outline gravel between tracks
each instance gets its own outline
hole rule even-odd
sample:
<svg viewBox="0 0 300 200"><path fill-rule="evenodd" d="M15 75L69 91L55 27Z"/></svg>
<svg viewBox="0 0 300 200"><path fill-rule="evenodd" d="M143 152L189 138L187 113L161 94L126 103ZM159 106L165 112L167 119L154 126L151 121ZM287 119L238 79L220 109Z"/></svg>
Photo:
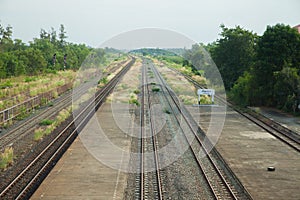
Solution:
<svg viewBox="0 0 300 200"><path fill-rule="evenodd" d="M163 195L164 199L213 199L211 192L205 188L206 183L201 173L198 169L198 167L189 149L177 159L169 165L165 167L160 170L163 177L163 184L164 188ZM161 113L160 116L162 118L153 119L157 125L161 119L164 118L166 119L166 124L162 127L161 131L157 135L157 139L159 142L159 147L160 149L168 144L173 139L177 140L176 143L181 143L184 138L175 138L176 131L173 131L178 129L178 125L176 121L173 116L167 113ZM124 199L135 199L137 185L136 178L137 174L133 173L128 175L127 187L125 191ZM163 102L162 93L160 92L151 92L150 97L152 106L155 110L155 104L158 105L166 106L166 102ZM131 152L138 152L138 139L134 138L131 144ZM169 159L167 154L160 154L159 160L163 161ZM168 153L175 153L180 154L175 146L173 149L168 149ZM135 115L135 124L139 124L139 115ZM156 82L156 79L149 77L149 82ZM139 161L131 159L131 165ZM162 107L157 107L157 112L161 112ZM152 172L147 174L148 176L152 176L154 172ZM135 113L139 113L138 109Z"/></svg>

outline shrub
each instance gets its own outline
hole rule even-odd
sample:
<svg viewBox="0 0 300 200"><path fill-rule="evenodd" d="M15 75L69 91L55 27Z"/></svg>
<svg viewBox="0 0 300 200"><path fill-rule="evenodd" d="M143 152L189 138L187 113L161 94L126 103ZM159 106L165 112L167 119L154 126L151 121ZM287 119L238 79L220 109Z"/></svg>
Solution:
<svg viewBox="0 0 300 200"><path fill-rule="evenodd" d="M171 114L171 111L166 108L162 111L164 111L164 113L169 114Z"/></svg>
<svg viewBox="0 0 300 200"><path fill-rule="evenodd" d="M54 121L49 119L45 119L43 120L39 123L42 127L43 126L51 125Z"/></svg>
<svg viewBox="0 0 300 200"><path fill-rule="evenodd" d="M160 90L160 88L154 87L153 89L152 87L152 92L159 92Z"/></svg>
<svg viewBox="0 0 300 200"><path fill-rule="evenodd" d="M9 81L3 82L5 83L0 84L0 89L10 88L14 86L13 85L12 82L8 80Z"/></svg>
<svg viewBox="0 0 300 200"><path fill-rule="evenodd" d="M99 84L103 83L101 84L107 84L108 82L108 81L107 77L104 77L98 81L98 85Z"/></svg>
<svg viewBox="0 0 300 200"><path fill-rule="evenodd" d="M27 110L26 106L22 105L24 106L21 106L19 112L20 112L19 115L15 118L18 120L22 120L26 118L29 114L27 111Z"/></svg>
<svg viewBox="0 0 300 200"><path fill-rule="evenodd" d="M10 165L13 163L13 148L11 147L7 148L5 148L4 152L1 154L0 159L0 169L5 169Z"/></svg>
<svg viewBox="0 0 300 200"><path fill-rule="evenodd" d="M42 97L41 100L41 105L46 105L48 101L48 99L44 97Z"/></svg>
<svg viewBox="0 0 300 200"><path fill-rule="evenodd" d="M56 82L56 86L63 86L65 84L65 80L63 79L61 80Z"/></svg>
<svg viewBox="0 0 300 200"><path fill-rule="evenodd" d="M137 99L133 99L133 98L129 100L129 104L134 104L138 106L140 105L140 104Z"/></svg>
<svg viewBox="0 0 300 200"><path fill-rule="evenodd" d="M132 92L135 94L139 94L140 92L141 91L137 89Z"/></svg>

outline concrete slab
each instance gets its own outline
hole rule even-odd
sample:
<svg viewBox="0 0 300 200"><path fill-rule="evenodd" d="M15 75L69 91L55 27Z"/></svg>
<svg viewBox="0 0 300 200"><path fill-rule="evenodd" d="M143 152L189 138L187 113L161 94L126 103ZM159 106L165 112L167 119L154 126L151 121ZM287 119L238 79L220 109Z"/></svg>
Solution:
<svg viewBox="0 0 300 200"><path fill-rule="evenodd" d="M127 183L127 174L116 169L107 166L93 156L87 149L79 137L78 137L63 156L38 189L31 198L32 200L43 199L51 200L54 199L106 199L123 199L123 193ZM120 130L111 118L112 114L110 108L110 104L104 104L95 115L105 133L110 139L114 143L122 148L126 149L130 149L130 140ZM105 155L111 162L120 163L124 165L130 159L123 157L121 161L113 152ZM81 134L85 134L91 127L91 120L83 130ZM101 142L96 145L101 146Z"/></svg>
<svg viewBox="0 0 300 200"><path fill-rule="evenodd" d="M278 140L231 109L228 109L224 126L216 147L246 188L251 194L254 199L295 199L293 200L300 199L300 154L285 144ZM208 108L197 108L190 106L188 108L201 127L206 131L209 127L211 116L207 109ZM266 169L270 166L275 166L275 171L271 172ZM212 124L218 123L218 121L213 121Z"/></svg>

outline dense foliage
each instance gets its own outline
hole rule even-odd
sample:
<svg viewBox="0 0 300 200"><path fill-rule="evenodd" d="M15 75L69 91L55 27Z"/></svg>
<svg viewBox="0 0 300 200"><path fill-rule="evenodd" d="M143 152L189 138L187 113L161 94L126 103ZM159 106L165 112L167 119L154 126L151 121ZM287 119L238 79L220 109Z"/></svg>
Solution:
<svg viewBox="0 0 300 200"><path fill-rule="evenodd" d="M238 26L235 28L230 28L232 29L227 28L223 25L221 25L222 33L220 34L221 38L214 43L209 46L210 51L212 58L217 66L223 78L225 88L230 89L236 81L245 71L250 69L251 65L253 64L255 52L255 44L257 39L257 35L245 30Z"/></svg>
<svg viewBox="0 0 300 200"><path fill-rule="evenodd" d="M0 23L0 78L5 78L13 76L26 75L34 75L46 72L53 72L64 69L78 69L91 50L92 49L83 44L74 44L66 41L67 37L65 29L63 25L60 25L59 34L52 27L50 32L41 29L39 38L34 38L29 44L25 44L21 39L12 39L12 26L3 27Z"/></svg>
<svg viewBox="0 0 300 200"><path fill-rule="evenodd" d="M265 106L272 106L292 112L299 112L298 106L300 103L300 35L295 28L282 24L278 24L273 26L268 26L263 35L259 37L257 35L238 27L231 29L221 26L222 30L221 39L207 47L218 67L222 75L226 88L230 93L231 98L237 103L244 106L250 105Z"/></svg>

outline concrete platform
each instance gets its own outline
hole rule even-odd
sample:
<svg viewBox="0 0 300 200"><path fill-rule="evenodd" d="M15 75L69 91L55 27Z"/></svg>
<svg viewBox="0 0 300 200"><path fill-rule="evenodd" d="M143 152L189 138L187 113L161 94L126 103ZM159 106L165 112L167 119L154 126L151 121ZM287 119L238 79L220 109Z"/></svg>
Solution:
<svg viewBox="0 0 300 200"><path fill-rule="evenodd" d="M86 148L86 140L84 145L80 137L78 137L57 164L34 194L31 199L35 200L40 199L47 199L51 200L58 199L106 199L123 199L123 194L127 184L127 174L104 164L93 156ZM122 132L111 119L112 115L109 104L104 104L98 111L95 116L101 125L102 129L105 130L107 135L111 141L120 147L129 150L130 146L130 140ZM110 154L106 152L106 156L110 159L111 162L118 163L122 166L128 162L129 158L124 156L121 159L112 152ZM83 130L81 134L87 134L93 130L89 129L94 126L90 124L94 121L92 119ZM101 141L95 145L102 146ZM91 143L94 141L88 141Z"/></svg>
<svg viewBox="0 0 300 200"><path fill-rule="evenodd" d="M280 200L285 199L300 199L300 154L285 144L278 140L231 109L228 109L224 126L216 147L246 188L250 193L254 199L259 199L263 200L268 199L276 199ZM201 127L205 130L209 128L211 116L210 116L208 108L196 108L192 106L188 108L196 120L197 118ZM275 166L275 171L271 172L266 169L270 166ZM211 122L211 124L219 124L218 120Z"/></svg>
<svg viewBox="0 0 300 200"><path fill-rule="evenodd" d="M261 129L232 110L228 110L224 126L216 147L250 193L254 199L300 199L300 154ZM32 199L123 199L123 194L127 184L127 174L119 170L106 165L97 159L88 151L80 138L78 137L32 197ZM130 138L120 130L112 118L111 108L109 104L105 104L96 114L98 120L110 141L123 149L130 151ZM205 131L212 125L220 123L216 120L210 123L210 115L206 107L191 107L189 109L196 119L199 119L199 124ZM102 146L106 150L105 157L110 159L111 163L120 163L120 168L128 163L129 157L125 155L121 157L116 155L102 140L97 141L89 140L84 141L96 146ZM94 131L92 126L89 123L82 132L88 134ZM128 116L118 116L118 122L128 118ZM275 171L271 172L266 170L270 166L275 166ZM126 127L126 121L122 124ZM130 124L128 124L128 129L130 129Z"/></svg>

